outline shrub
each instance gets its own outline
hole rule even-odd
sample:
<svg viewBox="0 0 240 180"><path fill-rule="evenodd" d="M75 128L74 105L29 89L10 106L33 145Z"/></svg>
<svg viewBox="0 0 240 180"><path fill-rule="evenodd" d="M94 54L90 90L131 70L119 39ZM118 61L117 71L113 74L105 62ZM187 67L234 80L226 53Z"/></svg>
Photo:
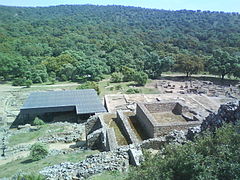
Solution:
<svg viewBox="0 0 240 180"><path fill-rule="evenodd" d="M122 85L119 85L115 86L115 89L118 90L122 89Z"/></svg>
<svg viewBox="0 0 240 180"><path fill-rule="evenodd" d="M130 68L125 66L121 68L123 69L121 70L123 74L123 81L125 82L134 81L134 76L136 72L133 68Z"/></svg>
<svg viewBox="0 0 240 180"><path fill-rule="evenodd" d="M26 174L22 175L19 175L17 178L17 180L45 180L46 179L43 175L37 174Z"/></svg>
<svg viewBox="0 0 240 180"><path fill-rule="evenodd" d="M35 83L42 83L43 82L41 76L35 73L35 74L32 75L32 81Z"/></svg>
<svg viewBox="0 0 240 180"><path fill-rule="evenodd" d="M95 82L89 81L85 83L84 83L76 88L79 89L95 89L98 95L99 93L100 95L100 90L98 84Z"/></svg>
<svg viewBox="0 0 240 180"><path fill-rule="evenodd" d="M30 150L30 154L32 159L33 160L37 161L42 159L46 157L48 154L48 150L46 146L47 145L45 145L41 143L36 143L34 144L33 144Z"/></svg>
<svg viewBox="0 0 240 180"><path fill-rule="evenodd" d="M49 80L50 84L55 84L56 82L56 78L49 77Z"/></svg>
<svg viewBox="0 0 240 180"><path fill-rule="evenodd" d="M140 90L139 89L135 89L131 88L127 90L126 93L129 94L133 94L140 93Z"/></svg>
<svg viewBox="0 0 240 180"><path fill-rule="evenodd" d="M37 117L36 117L33 122L33 125L38 126L44 125L45 123L45 122Z"/></svg>
<svg viewBox="0 0 240 180"><path fill-rule="evenodd" d="M112 72L111 78L111 82L116 83L121 82L123 79L123 74L119 72L114 72L113 74Z"/></svg>
<svg viewBox="0 0 240 180"><path fill-rule="evenodd" d="M12 83L13 86L24 86L26 83L26 79L24 78L16 78Z"/></svg>
<svg viewBox="0 0 240 180"><path fill-rule="evenodd" d="M32 80L26 80L25 85L27 88L30 88L33 83L32 84Z"/></svg>
<svg viewBox="0 0 240 180"><path fill-rule="evenodd" d="M139 85L143 86L147 83L148 77L148 75L146 73L142 72L136 72L134 76L135 76L134 81Z"/></svg>

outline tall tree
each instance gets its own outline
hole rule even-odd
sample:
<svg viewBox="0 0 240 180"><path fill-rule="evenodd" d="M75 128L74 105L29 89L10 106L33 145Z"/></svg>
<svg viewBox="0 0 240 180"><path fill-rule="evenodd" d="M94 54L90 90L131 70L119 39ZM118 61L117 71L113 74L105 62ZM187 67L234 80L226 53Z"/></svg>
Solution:
<svg viewBox="0 0 240 180"><path fill-rule="evenodd" d="M203 59L195 55L185 54L181 53L183 54L178 54L177 56L175 65L174 65L176 70L180 72L186 73L187 78L193 74L198 73L198 72L203 70L204 68L204 63Z"/></svg>
<svg viewBox="0 0 240 180"><path fill-rule="evenodd" d="M161 58L157 53L153 52L151 52L148 57L148 59L146 59L145 66L144 68L148 75L152 78L156 78L160 76L164 72L169 71L172 66L174 62L173 58L168 56L166 57Z"/></svg>
<svg viewBox="0 0 240 180"><path fill-rule="evenodd" d="M236 65L239 64L239 60L235 57L230 55L228 52L220 50L215 50L217 51L214 51L212 56L209 60L208 63L208 68L209 72L213 74L220 75L223 80L225 76L225 75L229 75L233 74L236 69Z"/></svg>

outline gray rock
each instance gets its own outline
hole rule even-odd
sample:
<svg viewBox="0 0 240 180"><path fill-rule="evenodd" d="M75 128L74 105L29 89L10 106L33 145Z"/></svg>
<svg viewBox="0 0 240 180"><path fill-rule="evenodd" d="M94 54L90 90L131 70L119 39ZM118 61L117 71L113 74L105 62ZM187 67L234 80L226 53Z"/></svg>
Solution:
<svg viewBox="0 0 240 180"><path fill-rule="evenodd" d="M141 149L129 149L128 153L129 155L129 160L130 164L134 165L135 166L140 166L141 162L144 160L143 154Z"/></svg>

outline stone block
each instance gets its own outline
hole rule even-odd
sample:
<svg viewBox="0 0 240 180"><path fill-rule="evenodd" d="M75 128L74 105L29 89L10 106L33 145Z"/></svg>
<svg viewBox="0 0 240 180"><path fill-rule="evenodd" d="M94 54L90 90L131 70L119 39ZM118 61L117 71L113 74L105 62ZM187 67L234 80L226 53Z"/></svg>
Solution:
<svg viewBox="0 0 240 180"><path fill-rule="evenodd" d="M106 131L106 151L112 151L118 148L118 146L114 130L113 128L108 128Z"/></svg>
<svg viewBox="0 0 240 180"><path fill-rule="evenodd" d="M32 126L30 124L27 124L23 125L18 125L18 126L17 130L18 129L30 128Z"/></svg>
<svg viewBox="0 0 240 180"><path fill-rule="evenodd" d="M123 134L129 143L139 143L139 141L133 131L129 123L127 118L122 111L117 111L117 117L116 122L121 129L123 133Z"/></svg>
<svg viewBox="0 0 240 180"><path fill-rule="evenodd" d="M130 164L135 166L139 166L143 160L144 159L143 156L142 150L138 149L129 149L128 153L129 155L129 160Z"/></svg>

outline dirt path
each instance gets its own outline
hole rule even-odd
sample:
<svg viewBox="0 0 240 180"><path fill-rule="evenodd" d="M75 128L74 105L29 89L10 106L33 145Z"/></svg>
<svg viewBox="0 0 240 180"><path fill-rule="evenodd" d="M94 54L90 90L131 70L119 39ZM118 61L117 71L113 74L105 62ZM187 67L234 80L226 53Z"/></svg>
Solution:
<svg viewBox="0 0 240 180"><path fill-rule="evenodd" d="M57 149L56 150L70 149L70 147L75 145L77 143L74 142L72 143L53 143L49 144L49 150Z"/></svg>

